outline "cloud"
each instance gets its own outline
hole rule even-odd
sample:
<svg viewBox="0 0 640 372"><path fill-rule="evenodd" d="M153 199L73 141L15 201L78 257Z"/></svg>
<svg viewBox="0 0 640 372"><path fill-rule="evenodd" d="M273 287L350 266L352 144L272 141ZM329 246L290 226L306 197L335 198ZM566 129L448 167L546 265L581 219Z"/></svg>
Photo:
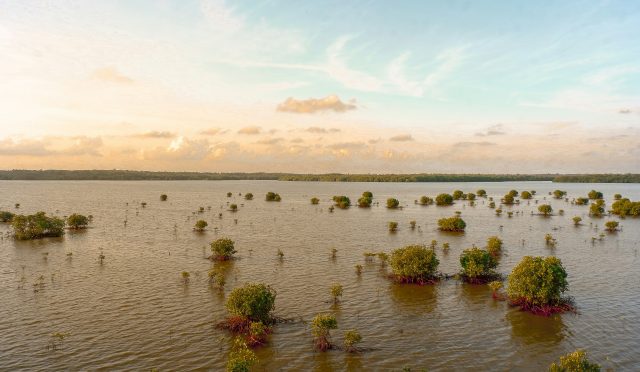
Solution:
<svg viewBox="0 0 640 372"><path fill-rule="evenodd" d="M389 140L395 142L403 142L412 141L414 140L411 134L402 134L401 135L397 135L392 137L391 136Z"/></svg>
<svg viewBox="0 0 640 372"><path fill-rule="evenodd" d="M292 139L288 142L295 143L302 143L305 141L301 138L295 138L293 139Z"/></svg>
<svg viewBox="0 0 640 372"><path fill-rule="evenodd" d="M261 127L257 126L249 126L247 127L242 128L236 133L240 134L247 135L256 135L261 133Z"/></svg>
<svg viewBox="0 0 640 372"><path fill-rule="evenodd" d="M487 130L483 132L479 132L475 133L475 136L481 137L490 136L496 136L503 135L507 134L503 131L503 125L501 124L495 124L497 125L490 126Z"/></svg>
<svg viewBox="0 0 640 372"><path fill-rule="evenodd" d="M265 145L273 145L281 142L282 140L283 142L283 138L271 138L267 139L263 139L255 142L256 144Z"/></svg>
<svg viewBox="0 0 640 372"><path fill-rule="evenodd" d="M45 141L39 140L15 140L8 138L0 141L0 155L5 156L45 156L54 155L55 151L48 149Z"/></svg>
<svg viewBox="0 0 640 372"><path fill-rule="evenodd" d="M277 106L277 111L283 112L298 113L311 114L321 112L331 111L341 113L357 109L357 106L354 99L346 103L340 100L340 98L336 95L330 95L326 97L318 99L312 98L304 100L298 100L291 97L288 98L282 103Z"/></svg>
<svg viewBox="0 0 640 372"><path fill-rule="evenodd" d="M147 132L133 135L134 137L141 138L173 138L177 135L176 134L171 132L165 131L151 131Z"/></svg>
<svg viewBox="0 0 640 372"><path fill-rule="evenodd" d="M318 133L318 134L322 133L326 133L330 132L335 133L342 131L338 128L331 128L327 129L320 127L310 127L304 130L307 132L312 133Z"/></svg>
<svg viewBox="0 0 640 372"><path fill-rule="evenodd" d="M369 139L368 142L370 144L376 144L382 141L381 137L376 139Z"/></svg>
<svg viewBox="0 0 640 372"><path fill-rule="evenodd" d="M209 136L214 136L227 133L226 132L226 130L223 130L219 128L211 128L203 130L199 133L202 135Z"/></svg>
<svg viewBox="0 0 640 372"><path fill-rule="evenodd" d="M109 66L107 67L101 68L94 71L91 76L95 79L102 81L107 82L122 84L131 84L134 82L133 79L122 74L113 66Z"/></svg>
<svg viewBox="0 0 640 372"><path fill-rule="evenodd" d="M351 149L358 149L366 147L366 144L362 142L344 142L340 143L336 143L328 145L326 147L334 150Z"/></svg>
<svg viewBox="0 0 640 372"><path fill-rule="evenodd" d="M632 111L629 109L620 109L618 112L621 114L630 114Z"/></svg>
<svg viewBox="0 0 640 372"><path fill-rule="evenodd" d="M457 142L452 145L452 147L457 147L459 148L476 146L483 147L488 147L495 146L498 144L491 142L486 141L478 142L465 141L461 142Z"/></svg>

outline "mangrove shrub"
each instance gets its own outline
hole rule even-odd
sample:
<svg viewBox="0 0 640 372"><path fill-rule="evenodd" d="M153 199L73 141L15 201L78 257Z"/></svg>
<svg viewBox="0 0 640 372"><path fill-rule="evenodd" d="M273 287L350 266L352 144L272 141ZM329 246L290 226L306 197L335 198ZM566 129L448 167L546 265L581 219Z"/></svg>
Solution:
<svg viewBox="0 0 640 372"><path fill-rule="evenodd" d="M231 259L236 252L234 248L234 241L228 238L220 238L210 243L210 248L212 252L212 258L218 260L222 261Z"/></svg>
<svg viewBox="0 0 640 372"><path fill-rule="evenodd" d="M439 262L434 250L430 249L423 245L411 245L392 251L389 263L396 279L402 282L415 283L422 283L433 282L436 278L436 272Z"/></svg>
<svg viewBox="0 0 640 372"><path fill-rule="evenodd" d="M89 218L83 215L77 214L73 214L67 217L66 223L70 228L75 229L81 229L86 228L89 223Z"/></svg>
<svg viewBox="0 0 640 372"><path fill-rule="evenodd" d="M486 250L485 250L475 247L463 251L460 257L460 263L462 268L461 275L464 280L471 283L484 283L493 280L496 276L494 269L497 267L498 263L493 255Z"/></svg>
<svg viewBox="0 0 640 372"><path fill-rule="evenodd" d="M462 218L458 216L454 216L447 218L442 218L438 220L438 225L440 230L442 231L461 232L465 230L466 224Z"/></svg>
<svg viewBox="0 0 640 372"><path fill-rule="evenodd" d="M436 196L436 205L441 206L452 205L454 200L452 195L444 193L443 193Z"/></svg>
<svg viewBox="0 0 640 372"><path fill-rule="evenodd" d="M235 289L229 294L226 304L227 309L232 315L243 317L255 322L260 321L266 324L270 323L272 319L271 313L275 306L276 292L271 287L261 283L250 283Z"/></svg>
<svg viewBox="0 0 640 372"><path fill-rule="evenodd" d="M12 218L12 226L14 233L14 237L19 240L24 240L37 239L47 237L61 237L64 233L65 221L60 218L47 216L45 212L39 212L32 215L17 215Z"/></svg>

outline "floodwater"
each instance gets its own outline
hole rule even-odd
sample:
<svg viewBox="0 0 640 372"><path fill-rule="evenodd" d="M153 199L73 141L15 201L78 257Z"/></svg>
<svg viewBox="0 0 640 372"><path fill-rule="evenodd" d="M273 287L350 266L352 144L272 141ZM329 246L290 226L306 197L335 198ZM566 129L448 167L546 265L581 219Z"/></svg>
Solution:
<svg viewBox="0 0 640 372"><path fill-rule="evenodd" d="M0 242L0 370L223 370L232 338L213 326L226 316L225 295L242 283L258 281L270 284L277 290L276 315L297 321L276 325L267 346L256 350L260 361L255 370L297 370L314 371L427 369L432 370L542 370L564 353L586 348L590 359L614 370L640 370L640 219L621 219L622 229L592 243L610 218L588 218L588 206L574 206L546 195L556 188L567 190L569 199L586 195L592 188L603 192L609 206L615 193L639 201L640 184L556 184L545 182L494 183L328 183L257 181L77 182L69 181L0 181L0 210L14 210L14 203L20 203L20 213L43 211L61 216L76 213L95 216L90 229L54 238L19 243L6 235L11 227L0 224L4 237ZM498 270L506 275L524 255L557 255L569 273L569 293L574 299L579 313L542 317L524 313L492 298L487 286L466 285L451 279L432 286L402 285L391 283L377 261L365 262L363 253L385 251L415 243L450 242L448 255L437 249L441 272L453 274L459 270L459 253L475 244L482 247L489 236L498 235L505 241L505 253ZM535 200L550 202L555 210L565 209L564 216L542 217L529 214L538 209L534 201L507 208L499 218L482 198L474 208L461 201L450 207L416 206L413 200L459 189L471 193L482 187L497 200L511 189L538 191ZM348 354L343 351L314 352L308 321L321 311L335 313L340 328L331 332L333 342L341 345L343 331L356 327L362 333L364 353ZM225 264L227 283L223 293L207 284L208 243L224 235L235 240L238 259ZM354 203L364 190L373 192L377 206L327 212L333 195L348 195ZM468 226L464 234L442 233L436 230L438 218L460 211ZM337 281L345 287L340 305L330 305L329 287ZM71 333L55 351L48 347L54 332ZM210 224L205 234L191 231L196 219L205 219ZM389 196L400 199L403 210L387 210L384 203ZM281 194L282 202L264 202L267 190ZM544 234L550 233L559 241L555 249L545 246ZM45 279L45 288L34 293L33 285L41 274ZM399 221L399 232L388 233L387 222ZM182 270L193 274L187 286L180 280ZM571 220L575 215L583 217L583 225L575 228ZM253 192L255 199L247 202L237 193ZM227 211L229 202L240 206L236 213ZM363 264L363 274L358 277L353 266ZM310 197L321 198L320 206L310 205ZM524 211L509 219L507 210ZM161 193L169 195L166 203L158 200ZM415 231L408 227L411 220L418 221ZM278 248L285 253L281 262L276 255ZM338 250L336 259L330 258L333 247ZM97 258L102 251L105 257L102 266ZM195 213L202 205L206 212Z"/></svg>

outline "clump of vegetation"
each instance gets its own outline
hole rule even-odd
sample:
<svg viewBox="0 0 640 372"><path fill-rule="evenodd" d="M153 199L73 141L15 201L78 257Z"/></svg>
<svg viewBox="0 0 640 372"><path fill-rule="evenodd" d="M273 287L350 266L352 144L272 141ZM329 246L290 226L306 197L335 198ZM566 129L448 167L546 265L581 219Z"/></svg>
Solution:
<svg viewBox="0 0 640 372"><path fill-rule="evenodd" d="M566 196L567 192L566 191L558 190L554 190L552 194L553 194L554 198L559 199L561 199Z"/></svg>
<svg viewBox="0 0 640 372"><path fill-rule="evenodd" d="M225 305L228 311L232 316L217 325L221 328L227 329L234 333L248 335L251 333L251 322L261 322L266 325L273 323L273 318L271 314L275 306L276 292L271 287L261 283L249 283L241 287L235 288L229 295Z"/></svg>
<svg viewBox="0 0 640 372"><path fill-rule="evenodd" d="M220 238L210 243L210 247L212 254L209 258L213 260L224 261L228 260L233 258L233 254L237 252L234 247L234 241L228 238Z"/></svg>
<svg viewBox="0 0 640 372"><path fill-rule="evenodd" d="M253 200L254 195L250 192L244 195L245 200Z"/></svg>
<svg viewBox="0 0 640 372"><path fill-rule="evenodd" d="M205 230L208 225L208 223L204 220L199 220L195 223L194 228L194 230L201 232Z"/></svg>
<svg viewBox="0 0 640 372"><path fill-rule="evenodd" d="M476 195L479 197L486 197L487 195L486 191L484 189L480 189L476 191Z"/></svg>
<svg viewBox="0 0 640 372"><path fill-rule="evenodd" d="M230 204L229 206L229 210L233 212L236 212L238 208L237 204Z"/></svg>
<svg viewBox="0 0 640 372"><path fill-rule="evenodd" d="M595 363L591 363L586 356L586 352L582 350L576 350L576 351L565 355L560 357L560 361L557 365L554 361L549 368L549 372L600 372L601 369L599 365Z"/></svg>
<svg viewBox="0 0 640 372"><path fill-rule="evenodd" d="M575 204L578 205L587 205L589 203L589 199L585 197L579 197L575 199Z"/></svg>
<svg viewBox="0 0 640 372"><path fill-rule="evenodd" d="M351 204L350 200L347 196L341 195L343 196L334 196L333 199L335 206L341 209L345 209L349 208Z"/></svg>
<svg viewBox="0 0 640 372"><path fill-rule="evenodd" d="M398 228L398 222L393 221L389 221L391 222L388 222L388 228L390 232L396 232Z"/></svg>
<svg viewBox="0 0 640 372"><path fill-rule="evenodd" d="M219 289L223 289L226 283L226 281L223 273L219 271L216 267L212 267L214 268L209 269L207 275L208 273L208 279L210 284L217 286Z"/></svg>
<svg viewBox="0 0 640 372"><path fill-rule="evenodd" d="M330 330L337 329L338 324L336 319L334 315L328 314L317 314L313 319L311 323L312 328L312 332L314 336L314 344L316 349L320 351L326 351L332 348L333 346L330 340Z"/></svg>
<svg viewBox="0 0 640 372"><path fill-rule="evenodd" d="M619 225L619 222L615 221L607 221L605 224L605 226L607 231L612 232L616 231Z"/></svg>
<svg viewBox="0 0 640 372"><path fill-rule="evenodd" d="M515 200L514 196L511 194L509 193L505 195L502 200L502 203L508 205L514 204L514 200Z"/></svg>
<svg viewBox="0 0 640 372"><path fill-rule="evenodd" d="M542 215L546 217L552 214L553 210L553 208L548 204L543 204L539 206L538 205L538 210Z"/></svg>
<svg viewBox="0 0 640 372"><path fill-rule="evenodd" d="M476 194L472 193L468 193L467 195L466 193L466 199L472 201L474 201L476 198Z"/></svg>
<svg viewBox="0 0 640 372"><path fill-rule="evenodd" d="M366 190L358 200L358 206L362 208L368 208L371 206L373 198L373 194Z"/></svg>
<svg viewBox="0 0 640 372"><path fill-rule="evenodd" d="M355 265L356 273L359 277L362 274L363 266L359 264L357 264L358 265Z"/></svg>
<svg viewBox="0 0 640 372"><path fill-rule="evenodd" d="M427 196L421 196L419 200L419 204L424 206L428 205L432 205L434 202L435 201L431 198Z"/></svg>
<svg viewBox="0 0 640 372"><path fill-rule="evenodd" d="M603 199L603 193L595 190L591 190L588 194L589 199L594 200Z"/></svg>
<svg viewBox="0 0 640 372"><path fill-rule="evenodd" d="M162 201L166 201L168 197L167 196L166 194L161 194L160 196L160 200Z"/></svg>
<svg viewBox="0 0 640 372"><path fill-rule="evenodd" d="M572 218L573 221L575 226L577 226L581 224L582 218L578 216L576 216Z"/></svg>
<svg viewBox="0 0 640 372"><path fill-rule="evenodd" d="M409 222L411 229L415 229L416 225L417 222L414 220L413 220Z"/></svg>
<svg viewBox="0 0 640 372"><path fill-rule="evenodd" d="M189 283L190 279L190 273L186 271L182 271L184 272L181 272L181 277L185 285Z"/></svg>
<svg viewBox="0 0 640 372"><path fill-rule="evenodd" d="M64 233L65 221L60 218L47 216L45 212L39 212L32 215L15 215L12 220L12 226L14 233L14 237L19 240L25 240L38 239L48 237L61 237Z"/></svg>
<svg viewBox="0 0 640 372"><path fill-rule="evenodd" d="M6 223L7 222L11 222L15 214L12 213L7 211L0 211L0 222Z"/></svg>
<svg viewBox="0 0 640 372"><path fill-rule="evenodd" d="M227 372L249 372L251 368L258 360L256 355L248 346L245 341L238 337L234 341L234 345L232 349L229 354L229 358L227 362L226 368Z"/></svg>
<svg viewBox="0 0 640 372"><path fill-rule="evenodd" d="M462 269L460 276L466 282L476 284L486 283L493 280L499 275L493 270L497 267L498 263L494 256L490 254L487 250L480 249L476 247L470 249L464 250L460 257L460 262Z"/></svg>
<svg viewBox="0 0 640 372"><path fill-rule="evenodd" d="M438 220L438 225L440 230L442 231L459 232L463 232L466 227L466 223L461 217L457 216L446 218L442 218Z"/></svg>
<svg viewBox="0 0 640 372"><path fill-rule="evenodd" d="M562 265L561 260L555 257L537 257L525 256L513 269L509 277L507 292L511 305L518 306L523 310L536 314L548 316L554 313L574 310L568 299L562 298L562 294L567 290L568 284L566 279L567 273Z"/></svg>
<svg viewBox="0 0 640 372"><path fill-rule="evenodd" d="M614 195L614 200L620 200L622 199L622 195L618 193L617 193L615 194Z"/></svg>
<svg viewBox="0 0 640 372"><path fill-rule="evenodd" d="M319 204L319 199L316 197L312 197L310 200L310 201L312 205L316 205Z"/></svg>
<svg viewBox="0 0 640 372"><path fill-rule="evenodd" d="M280 202L281 200L281 198L279 194L272 192L268 192L266 195L265 200L267 201L271 201Z"/></svg>
<svg viewBox="0 0 640 372"><path fill-rule="evenodd" d="M640 216L640 202L633 202L626 198L617 200L612 204L611 209L611 213L620 216L620 217L633 216L635 217Z"/></svg>
<svg viewBox="0 0 640 372"><path fill-rule="evenodd" d="M499 257L502 252L503 241L498 237L496 236L492 236L487 239L487 251L494 257Z"/></svg>
<svg viewBox="0 0 640 372"><path fill-rule="evenodd" d="M387 208L391 209L395 209L398 208L399 204L400 204L398 200L394 198L388 198L386 204Z"/></svg>
<svg viewBox="0 0 640 372"><path fill-rule="evenodd" d="M589 211L590 216L595 217L602 217L605 212L604 207L604 200L600 199L599 199L590 205L590 213Z"/></svg>
<svg viewBox="0 0 640 372"><path fill-rule="evenodd" d="M552 235L547 233L546 235L545 233L545 244L550 247L555 247L557 243L557 241Z"/></svg>
<svg viewBox="0 0 640 372"><path fill-rule="evenodd" d="M339 303L341 296L342 298L343 292L343 288L341 284L337 283L332 285L330 289L331 295L333 299L334 304L335 304Z"/></svg>
<svg viewBox="0 0 640 372"><path fill-rule="evenodd" d="M344 336L344 343L345 349L346 351L351 353L358 352L358 349L356 345L362 341L362 337L359 332L355 329L353 329L345 331Z"/></svg>
<svg viewBox="0 0 640 372"><path fill-rule="evenodd" d="M449 194L444 193L440 193L442 194L437 195L435 200L437 206L443 206L452 205L454 200L453 196Z"/></svg>
<svg viewBox="0 0 640 372"><path fill-rule="evenodd" d="M436 282L438 279L436 273L439 263L434 250L422 245L412 245L394 250L391 254L390 263L394 278L401 283L407 283L428 284Z"/></svg>
<svg viewBox="0 0 640 372"><path fill-rule="evenodd" d="M73 214L67 217L66 223L70 228L75 229L83 229L87 227L89 223L89 218L83 215L77 214Z"/></svg>
<svg viewBox="0 0 640 372"><path fill-rule="evenodd" d="M280 260L283 260L284 256L284 252L280 249L277 250L277 255Z"/></svg>
<svg viewBox="0 0 640 372"><path fill-rule="evenodd" d="M459 190L455 190L452 194L453 199L456 200L464 199L465 197L465 195L463 191Z"/></svg>
<svg viewBox="0 0 640 372"><path fill-rule="evenodd" d="M525 200L533 199L532 198L533 196L531 192L529 191L522 191L520 195L521 198Z"/></svg>
<svg viewBox="0 0 640 372"><path fill-rule="evenodd" d="M503 287L503 283L500 281L490 281L489 286L492 291L492 297L495 299L503 299L503 297L499 292L502 287Z"/></svg>

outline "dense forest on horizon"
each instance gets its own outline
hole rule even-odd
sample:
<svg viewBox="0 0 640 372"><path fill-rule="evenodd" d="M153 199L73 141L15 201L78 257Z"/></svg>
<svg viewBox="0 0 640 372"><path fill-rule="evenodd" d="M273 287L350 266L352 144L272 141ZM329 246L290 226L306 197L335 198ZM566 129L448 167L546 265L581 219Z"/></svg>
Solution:
<svg viewBox="0 0 640 372"><path fill-rule="evenodd" d="M341 174L337 173L325 174L262 173L224 173L202 172L167 172L120 170L0 170L0 180L268 180L291 181L342 182L494 182L517 181L550 181L560 183L640 183L640 174L496 174L438 174L434 173L406 174Z"/></svg>

